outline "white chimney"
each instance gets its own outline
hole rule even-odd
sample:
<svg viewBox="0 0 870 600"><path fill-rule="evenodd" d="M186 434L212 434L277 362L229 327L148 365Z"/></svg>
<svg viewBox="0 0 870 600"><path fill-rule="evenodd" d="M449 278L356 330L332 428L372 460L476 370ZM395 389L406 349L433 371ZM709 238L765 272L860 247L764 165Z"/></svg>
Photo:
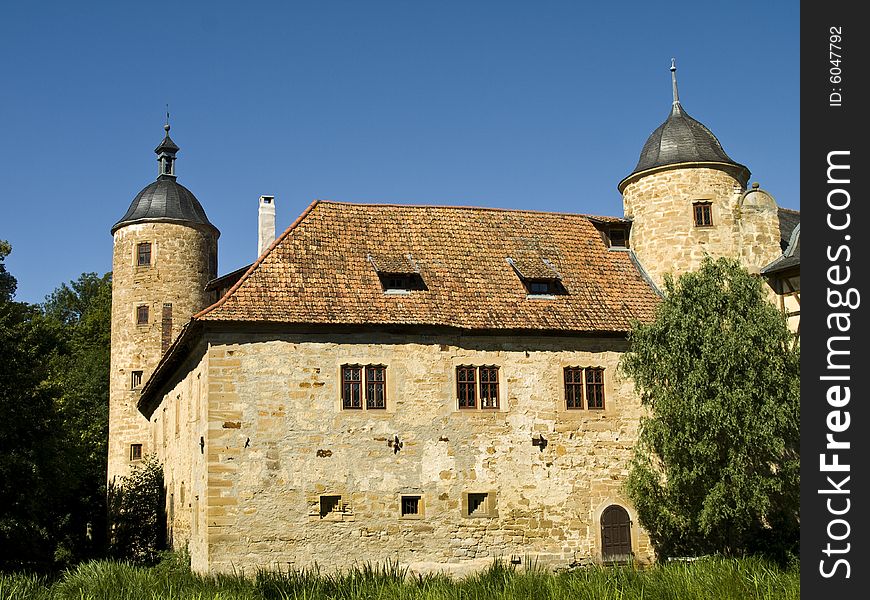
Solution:
<svg viewBox="0 0 870 600"><path fill-rule="evenodd" d="M258 250L257 257L261 256L270 246L275 241L275 211L274 196L264 196L259 197L258 226Z"/></svg>

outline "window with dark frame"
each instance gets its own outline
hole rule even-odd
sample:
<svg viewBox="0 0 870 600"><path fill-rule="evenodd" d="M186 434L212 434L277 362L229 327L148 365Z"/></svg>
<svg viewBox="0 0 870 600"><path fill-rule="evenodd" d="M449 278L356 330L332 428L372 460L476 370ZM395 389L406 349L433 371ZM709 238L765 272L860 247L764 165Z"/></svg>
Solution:
<svg viewBox="0 0 870 600"><path fill-rule="evenodd" d="M342 407L345 409L362 409L362 371L363 367L358 365L346 365L342 367Z"/></svg>
<svg viewBox="0 0 870 600"><path fill-rule="evenodd" d="M586 381L586 392L587 404L589 409L601 409L605 408L603 368L587 368L585 373Z"/></svg>
<svg viewBox="0 0 870 600"><path fill-rule="evenodd" d="M386 404L385 400L386 396L386 367L382 365L370 365L366 367L366 408L371 409L386 409Z"/></svg>
<svg viewBox="0 0 870 600"><path fill-rule="evenodd" d="M341 390L342 408L350 410L386 410L386 365L342 365L341 370L342 385Z"/></svg>
<svg viewBox="0 0 870 600"><path fill-rule="evenodd" d="M420 496L401 496L401 516L405 517L408 516L420 516Z"/></svg>
<svg viewBox="0 0 870 600"><path fill-rule="evenodd" d="M600 367L572 367L564 367L565 403L566 410L578 410L583 409L585 399L585 408L592 410L605 408L604 375L604 369Z"/></svg>
<svg viewBox="0 0 870 600"><path fill-rule="evenodd" d="M482 409L499 409L498 378L498 366L479 366L480 382L480 403Z"/></svg>
<svg viewBox="0 0 870 600"><path fill-rule="evenodd" d="M149 320L149 305L138 305L136 311L136 321L137 325L141 325L148 324Z"/></svg>
<svg viewBox="0 0 870 600"><path fill-rule="evenodd" d="M460 409L472 409L476 408L476 367L470 366L457 366L457 390Z"/></svg>
<svg viewBox="0 0 870 600"><path fill-rule="evenodd" d="M142 444L130 444L130 460L133 461L142 459L142 448L143 448Z"/></svg>
<svg viewBox="0 0 870 600"><path fill-rule="evenodd" d="M139 370L135 370L131 372L131 389L136 389L141 387L142 383L143 375L143 371Z"/></svg>
<svg viewBox="0 0 870 600"><path fill-rule="evenodd" d="M565 367L564 372L565 395L566 401L566 408L571 410L584 408L584 379L583 375L584 369L580 367Z"/></svg>
<svg viewBox="0 0 870 600"><path fill-rule="evenodd" d="M708 202L697 202L693 204L694 220L695 227L703 227L712 226L712 203Z"/></svg>
<svg viewBox="0 0 870 600"><path fill-rule="evenodd" d="M151 266L151 242L143 242L137 244L137 266Z"/></svg>

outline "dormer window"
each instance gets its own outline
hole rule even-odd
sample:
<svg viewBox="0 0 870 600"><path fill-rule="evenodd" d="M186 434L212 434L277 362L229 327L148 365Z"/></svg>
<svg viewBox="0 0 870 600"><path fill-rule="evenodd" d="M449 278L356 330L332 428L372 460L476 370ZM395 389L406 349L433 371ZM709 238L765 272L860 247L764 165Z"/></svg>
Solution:
<svg viewBox="0 0 870 600"><path fill-rule="evenodd" d="M411 255L396 255L382 254L377 256L369 254L367 258L374 268L379 278L384 294L409 294L414 291L427 289L420 273L418 265Z"/></svg>
<svg viewBox="0 0 870 600"><path fill-rule="evenodd" d="M708 201L694 202L693 205L694 225L697 227L709 227L713 226L712 217L712 203Z"/></svg>
<svg viewBox="0 0 870 600"><path fill-rule="evenodd" d="M550 298L559 294L565 294L566 291L561 282L561 276L550 260L535 256L536 257L507 258L508 263L519 277L526 289L528 298Z"/></svg>
<svg viewBox="0 0 870 600"><path fill-rule="evenodd" d="M609 229L609 235L610 247L619 248L627 248L626 230L620 227L614 227Z"/></svg>
<svg viewBox="0 0 870 600"><path fill-rule="evenodd" d="M555 293L555 282L548 280L535 280L527 282L528 293L532 295L549 295Z"/></svg>

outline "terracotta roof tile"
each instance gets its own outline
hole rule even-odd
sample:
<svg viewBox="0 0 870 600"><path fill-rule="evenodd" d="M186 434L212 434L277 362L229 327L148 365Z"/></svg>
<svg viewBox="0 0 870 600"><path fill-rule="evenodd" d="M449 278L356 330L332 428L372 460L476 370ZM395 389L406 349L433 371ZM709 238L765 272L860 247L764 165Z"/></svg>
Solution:
<svg viewBox="0 0 870 600"><path fill-rule="evenodd" d="M304 324L361 324L450 326L468 329L521 329L596 332L623 332L629 330L631 319L652 320L659 298L634 265L627 251L609 251L589 217L582 215L466 207L375 205L315 201L223 298L194 318L205 321L276 322ZM401 295L385 294L373 262L381 269L414 268L427 288ZM558 278L567 293L548 299L528 298L525 285L507 259L514 259L524 277Z"/></svg>

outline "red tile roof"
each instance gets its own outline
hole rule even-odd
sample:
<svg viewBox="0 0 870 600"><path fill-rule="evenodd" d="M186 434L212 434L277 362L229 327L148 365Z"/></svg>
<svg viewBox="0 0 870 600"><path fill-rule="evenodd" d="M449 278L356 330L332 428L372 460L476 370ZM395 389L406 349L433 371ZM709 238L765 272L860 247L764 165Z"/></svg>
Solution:
<svg viewBox="0 0 870 600"><path fill-rule="evenodd" d="M570 214L464 207L354 204L315 200L222 299L193 318L200 321L273 322L304 324L355 324L447 326L468 329L522 329L591 332L626 332L632 319L651 320L659 300L626 251L609 251L593 222L619 222L615 219ZM524 283L507 259L523 265L540 264L541 273L556 272L566 293L547 299L528 297ZM386 294L374 264L413 265L426 287L406 294Z"/></svg>

